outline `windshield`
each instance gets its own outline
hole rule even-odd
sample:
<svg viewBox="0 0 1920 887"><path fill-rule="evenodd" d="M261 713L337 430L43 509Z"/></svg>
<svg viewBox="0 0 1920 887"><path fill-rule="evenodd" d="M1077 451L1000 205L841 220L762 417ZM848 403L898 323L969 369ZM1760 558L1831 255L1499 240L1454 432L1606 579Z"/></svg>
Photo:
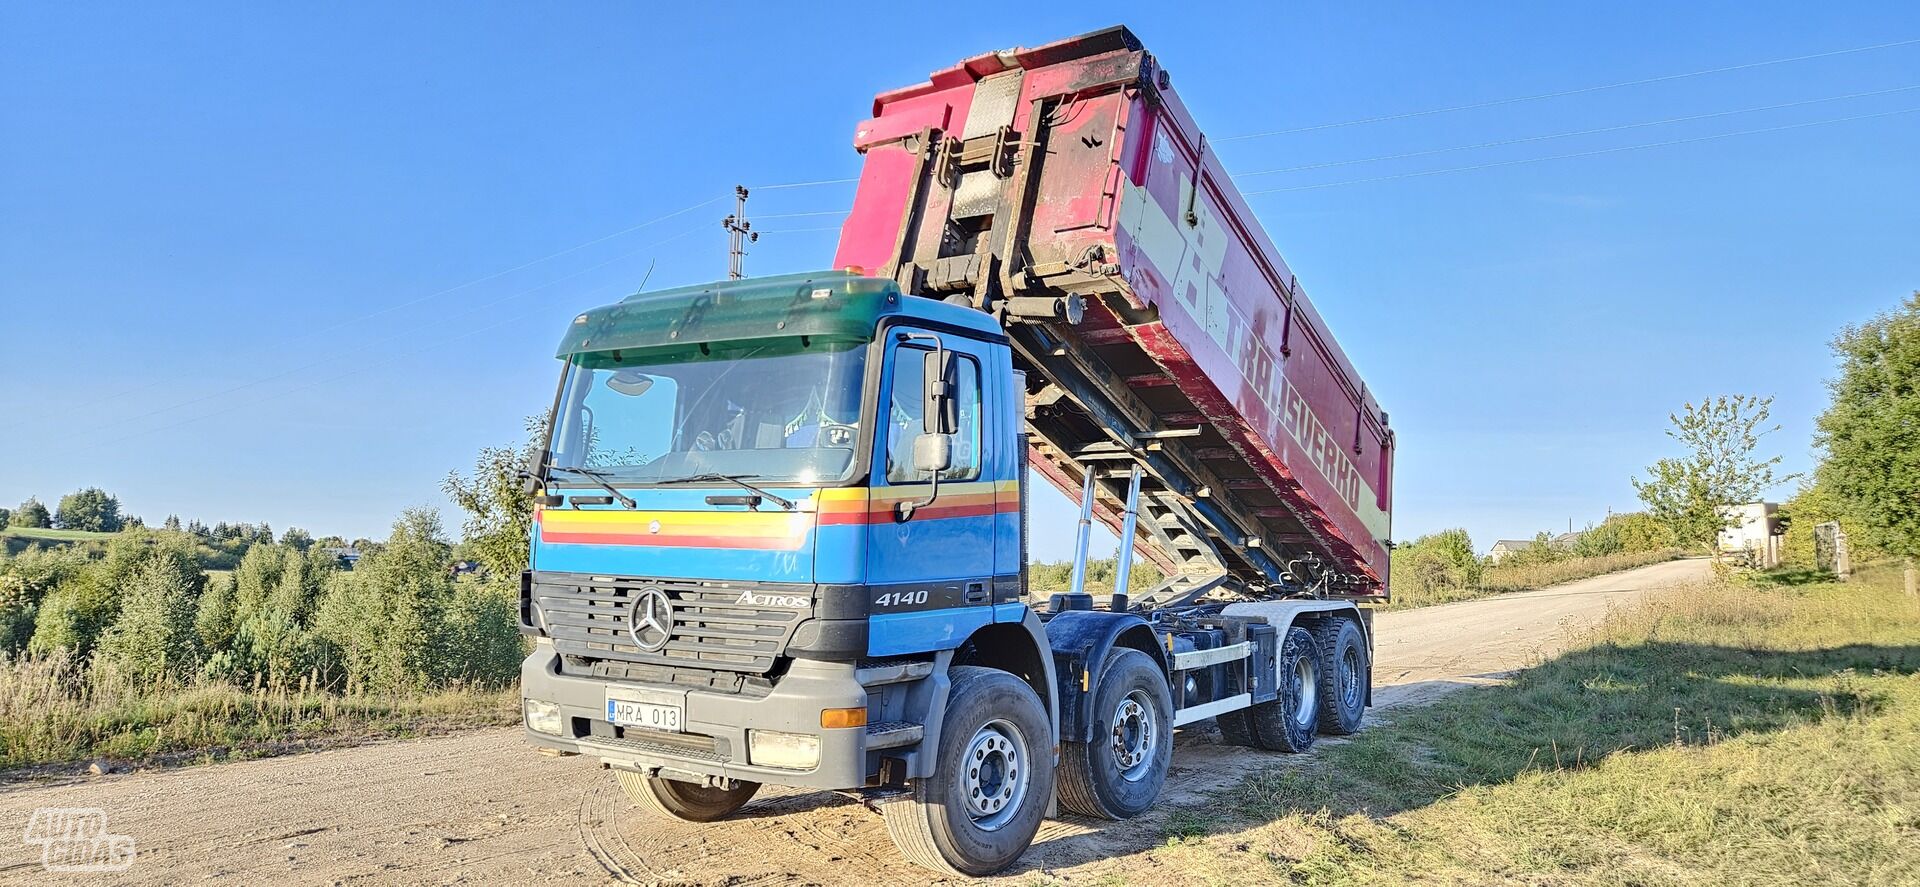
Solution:
<svg viewBox="0 0 1920 887"><path fill-rule="evenodd" d="M609 353L584 354L568 367L552 447L552 465L591 469L623 483L657 483L713 474L733 475L759 483L823 484L848 480L853 470L866 351L862 344L807 345L804 341L740 348L713 347L707 354L685 352L615 361Z"/></svg>

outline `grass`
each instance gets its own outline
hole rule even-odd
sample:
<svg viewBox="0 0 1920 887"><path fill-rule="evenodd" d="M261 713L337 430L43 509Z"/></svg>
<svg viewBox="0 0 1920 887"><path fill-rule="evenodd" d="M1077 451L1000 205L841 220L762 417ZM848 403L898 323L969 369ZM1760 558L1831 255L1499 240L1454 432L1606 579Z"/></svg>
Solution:
<svg viewBox="0 0 1920 887"><path fill-rule="evenodd" d="M1613 613L1570 653L1523 670L1506 686L1461 692L1332 745L1302 765L1254 773L1207 808L1227 821L1182 820L1156 855L1192 883L1401 884L1920 884L1920 600L1901 594L1897 569L1866 570L1851 583L1789 582L1769 587L1719 583L1679 589Z"/></svg>
<svg viewBox="0 0 1920 887"><path fill-rule="evenodd" d="M284 752L518 722L518 689L453 689L405 693L362 693L342 695L296 687L240 687L214 682L185 686L149 687L119 678L99 666L80 674L62 657L0 661L0 781L47 769L64 770L80 762L103 759L122 764L161 765L274 755Z"/></svg>
<svg viewBox="0 0 1920 887"><path fill-rule="evenodd" d="M1391 600L1379 608L1383 610L1401 610L1481 598L1508 593L1535 589L1673 560L1680 554L1670 550L1622 553L1541 563L1497 564L1486 567L1479 583L1469 587L1427 586L1404 582L1394 585Z"/></svg>
<svg viewBox="0 0 1920 887"><path fill-rule="evenodd" d="M0 530L0 536L27 539L66 542L110 539L118 534L90 531L66 529L8 527Z"/></svg>

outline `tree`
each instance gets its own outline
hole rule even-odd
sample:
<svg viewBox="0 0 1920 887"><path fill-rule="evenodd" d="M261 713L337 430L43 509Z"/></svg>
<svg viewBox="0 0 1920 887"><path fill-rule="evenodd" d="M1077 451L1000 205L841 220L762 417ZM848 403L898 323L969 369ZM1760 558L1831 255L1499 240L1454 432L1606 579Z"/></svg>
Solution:
<svg viewBox="0 0 1920 887"><path fill-rule="evenodd" d="M47 508L35 498L30 497L10 514L8 526L19 528L48 528L51 524L51 516Z"/></svg>
<svg viewBox="0 0 1920 887"><path fill-rule="evenodd" d="M1781 457L1760 458L1757 453L1762 437L1781 428L1776 424L1768 428L1772 398L1735 395L1711 398L1698 406L1688 402L1681 413L1669 415L1674 427L1665 433L1690 451L1684 458L1662 458L1648 468L1649 479L1632 478L1632 483L1650 513L1670 530L1678 544L1712 550L1719 531L1731 525L1730 507L1755 501L1767 490L1794 477L1775 475Z"/></svg>
<svg viewBox="0 0 1920 887"><path fill-rule="evenodd" d="M1846 327L1831 345L1840 362L1840 376L1828 384L1833 402L1817 421L1816 444L1826 452L1817 477L1843 511L1852 516L1871 546L1906 558L1908 591L1916 589L1916 560L1920 558L1920 295L1918 291L1899 307L1857 327Z"/></svg>
<svg viewBox="0 0 1920 887"><path fill-rule="evenodd" d="M90 561L49 591L42 602L28 650L33 655L50 655L61 648L80 658L90 654L108 627L116 621L138 576L155 564L173 574L173 580L186 589L190 598L197 598L205 580L190 545L183 539L150 532L120 534L107 544L104 557Z"/></svg>
<svg viewBox="0 0 1920 887"><path fill-rule="evenodd" d="M470 479L452 470L443 481L442 490L468 514L461 528L474 554L496 576L516 576L527 567L530 535L533 519L532 496L518 474L534 452L544 445L545 418L531 416L526 420L527 440L517 448L508 446L483 448L476 459L474 474Z"/></svg>
<svg viewBox="0 0 1920 887"><path fill-rule="evenodd" d="M349 689L404 690L425 686L456 668L446 657L445 614L454 596L455 585L448 573L448 547L438 513L429 508L414 508L403 513L387 542L365 557L352 573L335 573L314 620L316 634L338 652L347 670Z"/></svg>
<svg viewBox="0 0 1920 887"><path fill-rule="evenodd" d="M198 602L195 618L195 629L203 648L211 653L227 651L232 645L236 629L235 612L235 585L230 574L223 574L210 579Z"/></svg>
<svg viewBox="0 0 1920 887"><path fill-rule="evenodd" d="M3 529L9 525L12 513L10 509L0 507L0 529Z"/></svg>
<svg viewBox="0 0 1920 887"><path fill-rule="evenodd" d="M117 498L98 488L87 488L67 495L61 499L54 516L54 523L58 528L98 532L118 532L124 527L124 519L120 512L120 504Z"/></svg>
<svg viewBox="0 0 1920 887"><path fill-rule="evenodd" d="M290 527L281 535L280 544L291 547L303 553L313 546L315 539L306 531L296 527Z"/></svg>
<svg viewBox="0 0 1920 887"><path fill-rule="evenodd" d="M195 588L187 577L189 568L169 552L147 563L131 576L120 615L100 641L99 656L136 680L149 683L189 675L198 668L198 651L195 627Z"/></svg>
<svg viewBox="0 0 1920 887"><path fill-rule="evenodd" d="M1466 530L1455 528L1420 537L1411 542L1398 544L1393 550L1391 569L1396 582L1405 582L1419 589L1466 589L1478 586L1483 577L1483 562L1475 555L1471 539Z"/></svg>
<svg viewBox="0 0 1920 887"><path fill-rule="evenodd" d="M170 514L163 523L163 529L174 532L178 532L182 530L181 522L177 515Z"/></svg>
<svg viewBox="0 0 1920 887"><path fill-rule="evenodd" d="M248 549L233 573L235 588L234 621L236 625L243 624L266 608L268 597L279 584L285 562L281 550L274 546L256 545Z"/></svg>

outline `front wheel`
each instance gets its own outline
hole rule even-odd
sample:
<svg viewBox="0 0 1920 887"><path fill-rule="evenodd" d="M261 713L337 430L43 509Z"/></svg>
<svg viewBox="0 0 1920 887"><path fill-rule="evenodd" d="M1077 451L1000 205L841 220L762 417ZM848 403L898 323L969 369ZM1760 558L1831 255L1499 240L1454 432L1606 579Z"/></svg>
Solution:
<svg viewBox="0 0 1920 887"><path fill-rule="evenodd" d="M628 797L655 815L690 822L705 823L720 820L734 813L751 799L760 787L760 783L740 781L731 789L713 788L680 781L648 776L631 771L615 770L616 777Z"/></svg>
<svg viewBox="0 0 1920 887"><path fill-rule="evenodd" d="M1051 730L1046 711L1034 690L1014 675L995 669L961 665L950 670L951 684L939 734L933 776L913 781L910 794L881 806L890 835L902 853L913 863L949 874L979 876L994 873L1013 863L1030 845L1054 790Z"/></svg>

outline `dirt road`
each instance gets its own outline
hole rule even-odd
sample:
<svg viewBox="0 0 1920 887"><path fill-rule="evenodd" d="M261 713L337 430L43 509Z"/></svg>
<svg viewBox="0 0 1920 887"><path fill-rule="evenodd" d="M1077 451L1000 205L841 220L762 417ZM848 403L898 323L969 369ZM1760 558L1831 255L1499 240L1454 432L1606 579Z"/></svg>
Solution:
<svg viewBox="0 0 1920 887"><path fill-rule="evenodd" d="M462 736L389 743L273 759L39 784L0 791L0 882L58 883L41 872L39 847L18 842L37 807L87 807L106 811L109 832L133 837L138 855L132 869L109 877L115 882L169 884L222 880L246 883L486 883L925 884L930 874L899 861L876 813L834 794L765 791L733 821L706 827L646 819L590 759L539 757L509 728ZM1377 620L1376 717L1458 687L1495 680L1537 651L1552 651L1569 621L1586 621L1643 591L1704 577L1704 561L1679 561L1527 593L1383 615ZM1164 816L1256 768L1286 761L1311 763L1313 755L1289 758L1218 745L1209 729L1181 733L1167 792L1154 813L1123 824L1065 818L1044 823L1034 847L1004 880L1023 884L1042 872L1064 881L1094 883L1115 875L1141 882L1179 881L1179 872L1159 870L1150 851L1163 842Z"/></svg>

